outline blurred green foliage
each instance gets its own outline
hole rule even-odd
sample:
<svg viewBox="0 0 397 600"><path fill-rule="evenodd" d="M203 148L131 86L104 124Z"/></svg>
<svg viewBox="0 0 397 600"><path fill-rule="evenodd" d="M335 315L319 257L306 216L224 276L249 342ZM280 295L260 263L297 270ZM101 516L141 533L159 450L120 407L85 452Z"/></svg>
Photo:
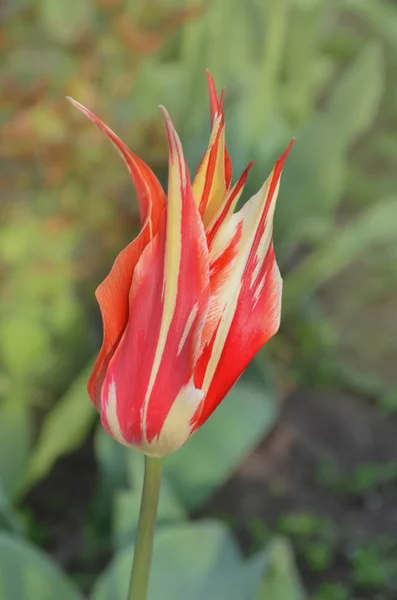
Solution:
<svg viewBox="0 0 397 600"><path fill-rule="evenodd" d="M49 562L19 537L23 534L19 512L28 489L47 476L58 458L78 448L92 431L96 415L86 397L85 382L102 333L93 292L120 249L134 236L138 226L137 204L123 166L96 129L69 106L63 97L70 94L99 115L166 181L166 143L157 104L166 105L181 133L189 165L194 170L208 142L208 111L204 69L209 67L218 85L226 88L227 139L237 176L251 159L256 161L245 197L257 190L291 137L298 137L283 176L275 226L275 246L285 281L283 329L266 354L261 352L247 376L199 435L169 460L161 507L155 600L164 588L164 576L177 580L175 564L182 559L178 535L191 545L188 579L197 583L189 598L233 598L226 572L235 571L234 590L237 599L303 598L287 544L278 540L264 553L244 562L228 533L218 522L186 522L189 512L198 510L271 428L277 415L278 399L297 385L344 385L371 395L385 413L396 411L395 353L397 349L395 302L397 287L397 173L397 95L394 75L397 67L397 7L389 0L246 0L166 0L3 0L0 9L0 79L0 217L0 530L0 598L53 597L55 588L67 600L81 597ZM134 538L141 468L110 440L95 432L95 451L100 474L98 492L87 526L94 544L109 546L122 553ZM304 552L313 569L322 570L334 547L316 520L285 519L278 532L307 541ZM364 573L392 588L391 567L375 551L359 552L351 565L356 585L365 586ZM115 598L127 579L128 560L120 554L94 585L93 600ZM361 469L350 484L361 489L396 477L394 465ZM339 600L346 597L343 586L324 583L315 597ZM210 552L220 555L229 547L215 571L209 563ZM169 597L179 597L176 588Z"/></svg>

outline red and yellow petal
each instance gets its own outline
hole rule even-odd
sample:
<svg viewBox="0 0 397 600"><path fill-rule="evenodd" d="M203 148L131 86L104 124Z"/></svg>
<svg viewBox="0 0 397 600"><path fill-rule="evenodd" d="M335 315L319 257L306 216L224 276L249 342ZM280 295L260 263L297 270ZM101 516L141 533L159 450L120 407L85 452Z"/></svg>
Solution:
<svg viewBox="0 0 397 600"><path fill-rule="evenodd" d="M88 383L88 390L91 400L99 409L102 386L108 365L126 327L129 314L129 304L128 297L135 269L144 249L150 241L149 227L147 223L138 235L117 257L110 272L104 280L98 287L95 293L101 311L103 326L103 342Z"/></svg>
<svg viewBox="0 0 397 600"><path fill-rule="evenodd" d="M232 173L231 162L225 143L225 119L223 107L223 92L219 100L216 90L214 82L208 71L207 73L210 100L211 118L211 135L208 149L200 163L195 177L192 186L195 199L203 219L205 229L207 229L223 205L230 186Z"/></svg>
<svg viewBox="0 0 397 600"><path fill-rule="evenodd" d="M273 172L258 193L249 200L238 213L221 226L212 243L212 256L211 261L220 259L233 243L237 243L238 248L234 255L233 262L227 279L218 292L218 317L212 338L203 349L196 371L195 378L196 385L204 390L205 396L204 408L195 418L196 427L201 426L212 413L257 352L278 330L280 319L282 282L275 258L272 239L273 218L283 164L292 144L277 162Z"/></svg>
<svg viewBox="0 0 397 600"><path fill-rule="evenodd" d="M204 223L205 228L208 226L223 202L227 192L225 180L224 164L225 146L225 137L224 116L221 114L216 117L210 139L209 147L200 164L192 185L194 196Z"/></svg>
<svg viewBox="0 0 397 600"><path fill-rule="evenodd" d="M208 69L207 71L207 81L210 101L211 123L211 130L213 129L214 123L217 115L224 113L224 89L222 89L221 97L219 99L215 84L215 83ZM224 168L226 188L229 189L232 177L232 164L230 156L226 147L225 150L225 156L224 154L225 164Z"/></svg>
<svg viewBox="0 0 397 600"><path fill-rule="evenodd" d="M149 166L130 150L114 132L108 127L94 114L81 104L68 96L68 100L86 116L105 134L112 143L122 158L127 168L136 191L140 210L141 226L143 227L147 220L151 239L158 229L158 222L166 201L166 196L159 181L152 171Z"/></svg>
<svg viewBox="0 0 397 600"><path fill-rule="evenodd" d="M210 247L213 240L222 224L226 222L233 214L236 206L241 196L250 170L254 164L252 161L246 168L236 183L226 196L223 203L220 207L217 214L214 217L212 221L206 230L208 243Z"/></svg>
<svg viewBox="0 0 397 600"><path fill-rule="evenodd" d="M199 352L201 335L209 307L209 258L204 229L193 195L180 141L167 114L163 110L167 130L169 149L169 181L167 206L160 221L158 233L146 247L134 271L129 300L129 316L126 328L108 367L102 391L102 422L111 435L124 444L137 446L146 453L159 456L176 450L190 435L193 415L200 412L204 393L195 386L193 378Z"/></svg>
<svg viewBox="0 0 397 600"><path fill-rule="evenodd" d="M252 162L245 170L242 175L227 195L223 206L213 221L207 233L207 243L209 248L210 264L210 282L211 296L209 312L202 336L202 348L204 348L211 338L218 323L223 307L225 286L227 287L238 255L242 229L241 224L236 224L235 230L224 229L227 233L227 240L219 235L220 227L226 223L232 216L234 208L242 194L247 177L252 164Z"/></svg>
<svg viewBox="0 0 397 600"><path fill-rule="evenodd" d="M109 362L126 326L129 312L128 297L134 270L143 250L158 230L160 216L165 206L166 197L161 185L149 167L133 153L127 147L106 125L91 112L79 103L69 98L69 100L105 133L123 158L135 187L139 203L142 227L141 232L117 257L109 274L96 290L96 296L101 310L103 325L103 343L88 384L88 389L91 400L99 408L101 390L107 367Z"/></svg>

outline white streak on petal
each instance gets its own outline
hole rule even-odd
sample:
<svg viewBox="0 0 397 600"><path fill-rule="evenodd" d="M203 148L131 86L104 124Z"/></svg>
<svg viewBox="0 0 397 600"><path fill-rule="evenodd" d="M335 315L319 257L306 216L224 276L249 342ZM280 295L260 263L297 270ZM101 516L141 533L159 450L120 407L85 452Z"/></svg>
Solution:
<svg viewBox="0 0 397 600"><path fill-rule="evenodd" d="M267 251L270 245L272 237L273 229L273 221L276 204L276 201L279 189L279 183L275 190L272 202L270 204L268 213L266 217L266 227L265 232L261 239L257 249L256 254L257 262L253 272L250 284L250 289L255 285L256 281L261 270L262 266L267 254Z"/></svg>
<svg viewBox="0 0 397 600"><path fill-rule="evenodd" d="M150 443L143 444L139 449L146 454L156 457L160 457L173 452L183 445L191 435L192 427L192 419L204 397L204 392L196 388L192 380L181 389L173 404L165 420L159 436L155 437Z"/></svg>
<svg viewBox="0 0 397 600"><path fill-rule="evenodd" d="M180 340L178 347L177 353L178 357L181 352L189 334L191 330L192 326L197 314L199 306L198 301L193 307L188 319L186 322L185 327Z"/></svg>
<svg viewBox="0 0 397 600"><path fill-rule="evenodd" d="M228 285L224 286L220 302L224 307L223 312L212 349L210 359L207 365L202 387L206 394L216 371L236 310L240 295L244 282L244 274L258 227L261 219L264 206L269 190L273 174L273 172L258 192L243 206L239 212L234 214L229 221L219 232L219 240L214 239L213 249L215 256L224 244L224 240L230 238L238 223L242 222L243 229L239 246L239 250ZM251 280L251 287L256 281L271 241L272 233L272 220L276 202L278 186L268 210L265 230L256 251L256 256L258 260L259 268L254 270L254 275Z"/></svg>
<svg viewBox="0 0 397 600"><path fill-rule="evenodd" d="M267 274L263 275L260 281L255 290L253 297L253 307L254 309L259 299L262 291L265 285L267 278Z"/></svg>
<svg viewBox="0 0 397 600"><path fill-rule="evenodd" d="M121 430L117 415L117 394L116 385L115 381L111 381L108 390L106 406L106 420L111 433L113 438L120 443L125 445L127 443L121 431Z"/></svg>

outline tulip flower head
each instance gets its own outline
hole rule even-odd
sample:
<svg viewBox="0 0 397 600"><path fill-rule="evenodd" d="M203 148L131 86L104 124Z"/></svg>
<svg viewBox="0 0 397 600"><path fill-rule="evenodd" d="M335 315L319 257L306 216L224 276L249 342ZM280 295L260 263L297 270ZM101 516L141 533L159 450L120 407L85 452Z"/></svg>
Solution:
<svg viewBox="0 0 397 600"><path fill-rule="evenodd" d="M238 212L234 210L243 190L251 163L233 186L231 161L225 143L225 121L222 94L219 99L212 77L208 74L211 115L211 132L209 144L191 183L180 140L166 110L162 108L169 148L169 169L167 194L150 168L139 158L99 119L76 101L70 100L104 132L119 152L129 172L139 203L141 226L140 233L117 257L109 274L95 292L103 319L103 343L88 384L90 398L100 413L103 426L109 435L122 444L135 447L149 455L159 457L175 451L209 418L257 352L279 330L282 284L272 242L273 218L283 163L292 144L278 160L272 172L261 188Z"/></svg>

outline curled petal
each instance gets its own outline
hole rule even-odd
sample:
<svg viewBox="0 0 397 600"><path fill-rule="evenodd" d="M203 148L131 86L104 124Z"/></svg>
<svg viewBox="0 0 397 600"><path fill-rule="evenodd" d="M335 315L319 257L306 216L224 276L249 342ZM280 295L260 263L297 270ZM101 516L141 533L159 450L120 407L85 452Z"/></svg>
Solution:
<svg viewBox="0 0 397 600"><path fill-rule="evenodd" d="M132 152L128 148L107 126L90 111L73 99L68 99L105 133L124 160L136 190L140 208L142 228L140 234L117 257L109 274L96 290L96 296L101 310L104 334L103 343L88 384L89 395L93 403L99 407L101 388L110 359L119 341L126 326L128 317L128 296L134 270L142 251L158 230L160 215L165 205L165 194L159 182L148 166Z"/></svg>
<svg viewBox="0 0 397 600"><path fill-rule="evenodd" d="M165 110L163 110L169 145L169 182L167 206L161 218L158 233L146 247L134 271L129 300L129 316L126 328L108 367L102 391L102 421L106 429L123 444L139 446L145 453L160 456L176 449L190 436L192 416L201 411L203 392L195 386L193 378L199 352L201 336L209 305L209 270L208 251L203 226L193 195L180 141Z"/></svg>
<svg viewBox="0 0 397 600"><path fill-rule="evenodd" d="M158 222L166 200L165 194L160 183L148 165L130 150L115 133L90 111L78 102L68 96L68 100L92 121L108 138L112 143L122 158L127 168L136 191L139 204L141 221L141 227L147 220L151 238L158 229Z"/></svg>

